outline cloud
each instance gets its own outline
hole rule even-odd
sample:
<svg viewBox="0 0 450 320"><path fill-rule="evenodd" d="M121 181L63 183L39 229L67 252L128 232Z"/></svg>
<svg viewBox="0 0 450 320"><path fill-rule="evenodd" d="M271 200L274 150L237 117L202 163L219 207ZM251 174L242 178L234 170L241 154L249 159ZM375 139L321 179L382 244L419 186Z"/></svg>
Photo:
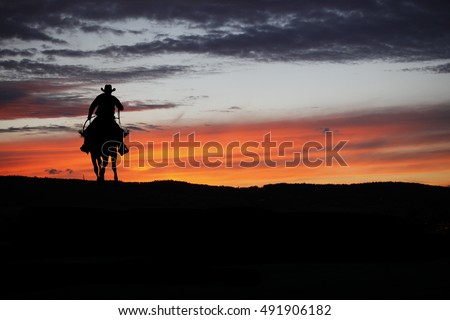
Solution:
<svg viewBox="0 0 450 320"><path fill-rule="evenodd" d="M142 111L146 110L165 109L170 109L178 107L176 106L178 105L172 103L156 104L150 104L138 101L132 101L130 102L129 102L126 110L129 111Z"/></svg>
<svg viewBox="0 0 450 320"><path fill-rule="evenodd" d="M27 49L23 50L19 49L12 48L14 49L0 49L0 58L5 57L13 57L17 56L28 57L32 57L38 51L35 49Z"/></svg>
<svg viewBox="0 0 450 320"><path fill-rule="evenodd" d="M18 100L26 96L26 92L17 88L12 87L0 86L0 106L5 103Z"/></svg>
<svg viewBox="0 0 450 320"><path fill-rule="evenodd" d="M5 12L2 10L0 10L1 14L0 15L0 39L15 39L15 38L27 41L34 40L38 40L55 44L67 44L67 42L63 40L52 37L45 33L37 26L28 26L26 21L17 20L12 17L5 16Z"/></svg>
<svg viewBox="0 0 450 320"><path fill-rule="evenodd" d="M46 50L42 52L48 56L83 57L97 56L115 58L135 56L141 57L151 55L174 53L209 54L259 60L280 61L333 61L342 62L369 59L383 59L406 60L414 61L450 58L449 52L450 46L445 42L450 40L450 36L442 39L432 35L428 38L403 40L401 35L387 36L389 30L384 30L383 34L367 30L367 34L353 32L356 25L340 26L340 31L336 30L333 24L314 25L301 21L292 21L291 25L279 27L270 25L244 27L239 33L218 34L214 32L203 35L184 35L177 37L167 37L161 40L156 40L149 42L140 42L133 45L113 45L98 50L86 51L65 49L59 50ZM367 26L368 30L376 26Z"/></svg>
<svg viewBox="0 0 450 320"><path fill-rule="evenodd" d="M73 81L90 81L107 80L113 82L125 81L131 79L156 79L170 76L189 71L191 67L185 66L179 66L163 65L150 68L142 67L131 67L120 70L100 70L81 65L63 65L33 61L29 59L23 59L19 61L11 60L0 61L0 69L8 71L13 71L16 77L29 79L50 78L61 78Z"/></svg>
<svg viewBox="0 0 450 320"><path fill-rule="evenodd" d="M367 59L428 60L449 58L450 46L450 2L442 0L414 0L398 2L393 0L341 1L318 0L300 1L285 0L273 1L233 0L229 1L210 0L122 1L92 1L82 0L75 2L58 3L45 0L39 0L32 2L15 2L0 6L0 21L4 21L0 28L0 39L17 38L25 40L39 40L57 43L62 41L54 38L51 34L77 30L100 33L109 32L122 37L128 31L110 27L106 23L139 19L196 28L203 31L198 34L183 34L125 46L115 45L100 49L84 52L76 49L50 50L44 52L48 55L73 56L90 56L94 55L119 56L145 55L182 52L221 55L255 59L288 61L295 60L322 61L343 61Z"/></svg>
<svg viewBox="0 0 450 320"><path fill-rule="evenodd" d="M135 124L127 125L126 128L127 129L130 131L147 131L158 130L162 130L162 128L161 126L143 123L137 123Z"/></svg>
<svg viewBox="0 0 450 320"><path fill-rule="evenodd" d="M108 27L104 27L99 25L89 24L83 24L85 25L81 26L81 30L86 33L97 33L101 34L106 33L113 33L113 34L121 36L125 34L126 32L124 31Z"/></svg>
<svg viewBox="0 0 450 320"><path fill-rule="evenodd" d="M44 171L52 175L57 175L63 173L71 174L75 171L69 168L64 170L61 170L53 168L51 169L47 169Z"/></svg>
<svg viewBox="0 0 450 320"><path fill-rule="evenodd" d="M54 169L47 169L44 171L52 175L56 175L61 173L64 171L59 170L52 168Z"/></svg>
<svg viewBox="0 0 450 320"><path fill-rule="evenodd" d="M441 64L433 66L430 66L418 68L411 68L403 69L403 71L420 71L436 73L450 73L450 63L444 63L446 64Z"/></svg>
<svg viewBox="0 0 450 320"><path fill-rule="evenodd" d="M129 33L136 35L144 34L145 33L149 31L147 29L137 30L129 30L131 29L122 30L114 28L104 26L90 22L88 23L80 23L80 29L82 32L89 33L93 33L102 34L109 33L113 34L117 36L123 36Z"/></svg>
<svg viewBox="0 0 450 320"><path fill-rule="evenodd" d="M78 77L80 73L81 75L90 71L85 67L77 65L61 65L46 63L37 62L29 59L23 59L20 61L12 60L8 60L0 61L0 68L7 71L12 71L16 74L29 77L30 76L35 78L44 77L64 77L71 78Z"/></svg>
<svg viewBox="0 0 450 320"><path fill-rule="evenodd" d="M194 101L202 99L206 99L210 97L207 95L200 95L194 96L192 95L187 97L183 100L190 101Z"/></svg>
<svg viewBox="0 0 450 320"><path fill-rule="evenodd" d="M28 126L18 127L0 128L0 133L10 133L17 132L26 133L39 131L39 133L43 133L44 134L53 132L57 132L66 131L71 132L75 131L75 129L71 127L59 125L49 125L45 126Z"/></svg>
<svg viewBox="0 0 450 320"><path fill-rule="evenodd" d="M231 107L230 107L226 109L217 109L205 110L208 112L213 112L228 113L235 112L241 110L242 110L242 108L237 106L233 106Z"/></svg>

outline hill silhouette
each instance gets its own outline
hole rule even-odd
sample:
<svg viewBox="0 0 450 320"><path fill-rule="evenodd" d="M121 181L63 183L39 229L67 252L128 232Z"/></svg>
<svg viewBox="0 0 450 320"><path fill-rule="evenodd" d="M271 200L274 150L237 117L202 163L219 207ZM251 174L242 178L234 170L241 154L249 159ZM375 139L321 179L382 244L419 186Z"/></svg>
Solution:
<svg viewBox="0 0 450 320"><path fill-rule="evenodd" d="M0 288L1 298L98 299L342 299L447 299L450 286L448 275L450 264L449 208L450 188L408 183L390 182L343 185L280 184L241 188L192 184L178 181L130 182L118 184L106 182L100 185L93 181L7 176L1 176L0 252L8 279Z"/></svg>

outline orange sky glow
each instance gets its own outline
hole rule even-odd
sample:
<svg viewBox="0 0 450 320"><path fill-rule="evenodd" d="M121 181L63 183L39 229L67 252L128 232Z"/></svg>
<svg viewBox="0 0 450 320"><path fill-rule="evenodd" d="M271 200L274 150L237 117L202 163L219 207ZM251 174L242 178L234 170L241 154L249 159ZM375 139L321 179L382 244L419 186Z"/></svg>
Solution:
<svg viewBox="0 0 450 320"><path fill-rule="evenodd" d="M126 140L131 152L118 160L119 179L125 182L139 182L171 179L203 184L236 186L241 187L274 183L355 183L377 181L404 181L446 186L450 184L450 131L443 116L447 109L444 105L439 107L390 111L386 109L378 114L345 114L267 122L231 124L220 124L212 126L194 125L182 128L170 127L148 131L132 131ZM46 135L32 135L0 142L2 152L1 175L16 175L94 180L95 178L89 156L79 150L83 140L75 130L73 133L62 133L50 138ZM179 147L179 157L171 144L177 136L181 143L188 141L189 137L198 144L191 147ZM106 180L112 179L112 172L109 165L106 172ZM269 148L263 143L269 136L272 144ZM338 147L341 142L341 146L333 156L332 149ZM333 140L326 141L326 131Z"/></svg>

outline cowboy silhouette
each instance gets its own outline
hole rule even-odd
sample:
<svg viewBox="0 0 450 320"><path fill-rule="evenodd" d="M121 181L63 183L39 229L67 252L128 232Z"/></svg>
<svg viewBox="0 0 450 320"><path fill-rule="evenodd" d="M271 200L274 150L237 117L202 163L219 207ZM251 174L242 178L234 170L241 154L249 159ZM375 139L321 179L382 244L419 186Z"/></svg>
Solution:
<svg viewBox="0 0 450 320"><path fill-rule="evenodd" d="M88 121L92 118L94 111L96 116L92 122L83 133L84 138L84 142L80 149L82 152L89 153L93 147L93 140L96 136L103 135L101 136L108 135L109 140L120 142L119 151L121 155L128 152L128 149L123 145L124 130L119 126L115 120L115 110L116 106L119 111L125 110L119 99L111 94L117 89L112 88L111 84L106 84L104 88L100 88L103 92L94 99L90 106L88 114Z"/></svg>

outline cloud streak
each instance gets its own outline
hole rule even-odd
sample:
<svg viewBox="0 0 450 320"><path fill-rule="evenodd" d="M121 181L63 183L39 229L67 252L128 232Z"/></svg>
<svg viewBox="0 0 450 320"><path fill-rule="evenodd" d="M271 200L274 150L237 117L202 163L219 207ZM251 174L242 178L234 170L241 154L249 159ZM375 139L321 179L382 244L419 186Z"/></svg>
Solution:
<svg viewBox="0 0 450 320"><path fill-rule="evenodd" d="M0 61L0 69L14 72L16 77L26 79L46 79L59 78L74 81L85 81L89 82L101 80L106 80L114 82L124 81L132 79L157 79L171 76L190 71L190 66L179 66L163 65L150 68L142 67L131 67L120 70L101 70L81 65L62 65L50 63L44 63L35 61L28 59L23 59L19 61L13 60L8 60Z"/></svg>
<svg viewBox="0 0 450 320"><path fill-rule="evenodd" d="M130 101L132 102L128 102L127 111L143 111L147 110L166 109L170 109L175 108L178 106L177 105L173 103L157 104L150 104L138 101Z"/></svg>
<svg viewBox="0 0 450 320"><path fill-rule="evenodd" d="M446 64L441 64L433 66L430 66L418 68L412 68L402 69L405 71L419 71L435 73L441 74L450 73L450 63L444 63Z"/></svg>
<svg viewBox="0 0 450 320"><path fill-rule="evenodd" d="M13 132L27 133L38 132L42 134L50 133L55 132L73 132L76 130L73 128L68 126L56 125L49 125L45 126L32 126L14 127L10 127L5 129L1 128L0 129L0 133L15 133Z"/></svg>

